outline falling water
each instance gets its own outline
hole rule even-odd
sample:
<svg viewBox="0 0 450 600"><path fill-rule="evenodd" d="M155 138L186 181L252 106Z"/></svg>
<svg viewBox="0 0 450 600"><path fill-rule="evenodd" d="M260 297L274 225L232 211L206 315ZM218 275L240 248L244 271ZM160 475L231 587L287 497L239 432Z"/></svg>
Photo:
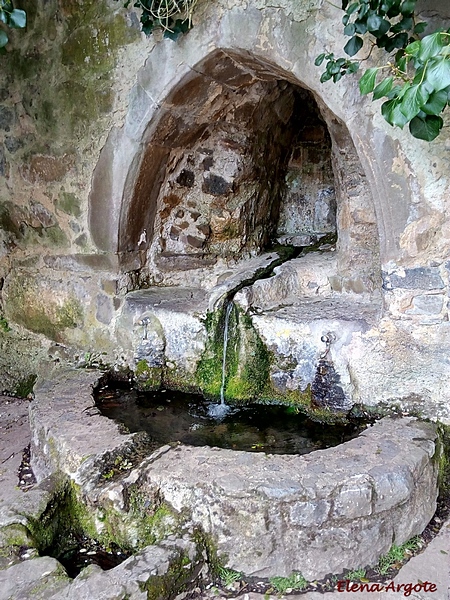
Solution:
<svg viewBox="0 0 450 600"><path fill-rule="evenodd" d="M233 302L229 302L227 306L225 317L224 328L223 352L222 371L222 380L220 393L221 405L225 404L224 400L224 396L226 375L226 360L228 340L229 326L229 322L230 316L233 306Z"/></svg>
<svg viewBox="0 0 450 600"><path fill-rule="evenodd" d="M229 331L229 322L231 313L234 305L232 301L228 303L226 310L224 326L223 349L222 372L222 377L220 393L220 404L211 405L209 409L209 416L222 417L229 411L229 407L225 404L225 400L224 396L225 392L226 374L226 361Z"/></svg>

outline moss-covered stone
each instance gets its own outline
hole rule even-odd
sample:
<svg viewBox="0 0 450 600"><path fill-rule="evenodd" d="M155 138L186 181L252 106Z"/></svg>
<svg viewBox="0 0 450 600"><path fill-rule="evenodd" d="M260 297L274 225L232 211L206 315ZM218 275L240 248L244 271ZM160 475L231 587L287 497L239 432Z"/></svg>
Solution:
<svg viewBox="0 0 450 600"><path fill-rule="evenodd" d="M5 309L8 318L34 332L43 334L47 337L56 341L61 341L63 331L67 328L74 328L80 325L83 319L83 310L80 302L68 289L60 289L60 283L54 288L48 283L44 283L31 276L25 275L14 278L9 284L5 301Z"/></svg>
<svg viewBox="0 0 450 600"><path fill-rule="evenodd" d="M438 482L440 493L441 494L448 496L450 495L450 426L440 423L438 429L439 434L435 452L433 458L437 463L439 471L438 472Z"/></svg>
<svg viewBox="0 0 450 600"><path fill-rule="evenodd" d="M25 377L24 377L18 381L14 389L14 394L22 398L26 398L32 393L35 382L36 382L37 376L36 374L31 374Z"/></svg>
<svg viewBox="0 0 450 600"><path fill-rule="evenodd" d="M138 390L143 391L150 391L158 389L161 387L163 369L162 366L150 366L147 360L143 359L137 363L135 370L135 385Z"/></svg>
<svg viewBox="0 0 450 600"><path fill-rule="evenodd" d="M190 559L188 555L180 550L176 556L172 560L167 571L164 575L156 576L151 576L145 583L140 584L141 590L146 592L148 600L164 600L172 598L186 590L188 586L192 587L193 582L199 561Z"/></svg>
<svg viewBox="0 0 450 600"><path fill-rule="evenodd" d="M270 354L254 328L250 318L240 309L233 307L230 315L228 327L228 341L226 351L224 397L231 401L248 401L260 398L269 385ZM206 396L214 398L220 397L223 375L225 308L215 313L206 315L206 327L208 334L208 342L203 356L197 368L197 380L200 388Z"/></svg>
<svg viewBox="0 0 450 600"><path fill-rule="evenodd" d="M157 495L149 497L139 486L133 484L127 491L129 515L134 522L134 526L137 532L137 548L139 549L156 543L177 531L178 527L178 519L173 509Z"/></svg>
<svg viewBox="0 0 450 600"><path fill-rule="evenodd" d="M19 553L20 549L24 547L31 547L34 545L30 533L24 525L16 523L0 529L0 556L4 556L6 557L13 556Z"/></svg>

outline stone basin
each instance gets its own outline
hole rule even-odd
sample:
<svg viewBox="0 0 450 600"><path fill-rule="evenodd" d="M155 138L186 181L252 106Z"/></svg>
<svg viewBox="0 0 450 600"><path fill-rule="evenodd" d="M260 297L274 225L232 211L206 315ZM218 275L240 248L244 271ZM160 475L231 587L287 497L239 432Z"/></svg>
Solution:
<svg viewBox="0 0 450 600"><path fill-rule="evenodd" d="M153 501L168 508L171 514L167 530L192 533L201 530L226 566L257 577L287 576L293 571L300 571L309 580L375 563L394 543L400 545L424 529L436 509L438 461L436 425L413 418L383 418L354 439L338 446L304 455L267 455L207 447L163 446L142 459L139 434L121 435L116 424L97 413L92 400L92 388L98 379L98 373L86 371L63 372L51 381L39 383L30 410L32 437L32 462L38 481L55 472L62 472L77 484L80 495L96 517L102 512L103 522L96 520L100 532L108 515L123 521L122 535L128 536L130 543L136 542L139 533L130 516L129 495L137 491L147 508ZM127 455L126 467L111 480L102 477L112 459Z"/></svg>

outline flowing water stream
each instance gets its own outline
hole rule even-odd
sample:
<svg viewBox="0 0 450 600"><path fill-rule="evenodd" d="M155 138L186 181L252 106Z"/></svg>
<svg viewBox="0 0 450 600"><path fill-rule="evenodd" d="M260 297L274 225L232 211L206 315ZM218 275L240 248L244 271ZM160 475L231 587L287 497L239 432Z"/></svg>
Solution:
<svg viewBox="0 0 450 600"><path fill-rule="evenodd" d="M234 306L233 301L229 301L226 308L224 325L223 344L222 374L220 394L220 404L210 404L208 412L209 416L217 418L223 418L229 411L229 406L225 402L225 396L224 398L227 371L226 371L227 352L229 333L229 328L230 316Z"/></svg>

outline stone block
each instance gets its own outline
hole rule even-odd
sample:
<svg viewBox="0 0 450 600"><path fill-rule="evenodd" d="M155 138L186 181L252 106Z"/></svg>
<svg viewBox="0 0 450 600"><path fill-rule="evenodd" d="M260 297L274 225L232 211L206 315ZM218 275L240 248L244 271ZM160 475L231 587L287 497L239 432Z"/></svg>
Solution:
<svg viewBox="0 0 450 600"><path fill-rule="evenodd" d="M399 269L392 273L383 272L383 287L389 290L397 288L404 289L420 289L427 290L442 289L445 287L438 268L434 267L419 267L410 269Z"/></svg>
<svg viewBox="0 0 450 600"><path fill-rule="evenodd" d="M443 308L445 299L444 295L421 295L413 298L413 308L405 312L408 314L429 315L433 315L440 314Z"/></svg>
<svg viewBox="0 0 450 600"><path fill-rule="evenodd" d="M68 579L62 566L57 560L48 556L44 556L16 564L0 572L0 600L9 600L13 598L17 600L26 600L31 597L36 599L42 600L51 596L66 586Z"/></svg>
<svg viewBox="0 0 450 600"><path fill-rule="evenodd" d="M318 527L324 523L327 520L331 505L331 503L325 500L318 500L320 501L297 502L290 507L289 514L290 523L295 526L306 527Z"/></svg>
<svg viewBox="0 0 450 600"><path fill-rule="evenodd" d="M386 511L405 501L413 491L414 483L411 473L406 469L398 467L395 470L389 471L389 466L375 466L369 472L374 482L375 497L374 498L374 513Z"/></svg>
<svg viewBox="0 0 450 600"><path fill-rule="evenodd" d="M332 518L341 519L341 518L352 519L364 516L369 516L372 512L372 502L373 490L371 480L365 475L358 475L353 477L339 488L338 493L334 500L333 510L331 514Z"/></svg>
<svg viewBox="0 0 450 600"><path fill-rule="evenodd" d="M73 156L66 154L58 157L56 156L36 155L32 157L24 170L23 174L25 178L32 183L35 183L41 181L47 183L57 181L61 181L72 167L74 160Z"/></svg>
<svg viewBox="0 0 450 600"><path fill-rule="evenodd" d="M110 324L114 314L114 308L112 303L112 299L104 294L98 294L96 300L96 319L101 323L108 325Z"/></svg>

